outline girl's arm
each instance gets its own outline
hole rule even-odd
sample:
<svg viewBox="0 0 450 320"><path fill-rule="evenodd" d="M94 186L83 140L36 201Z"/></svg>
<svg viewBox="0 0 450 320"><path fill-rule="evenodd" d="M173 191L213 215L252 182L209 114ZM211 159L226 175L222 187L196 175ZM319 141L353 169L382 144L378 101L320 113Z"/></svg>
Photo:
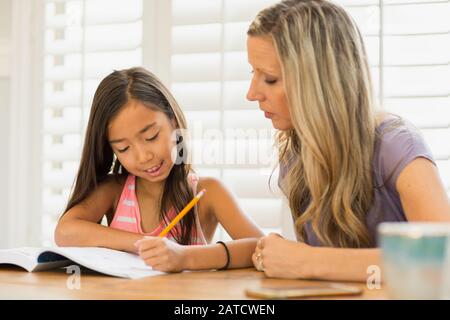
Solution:
<svg viewBox="0 0 450 320"><path fill-rule="evenodd" d="M222 225L233 240L226 243L230 254L230 261L229 268L239 268L252 266L251 256L255 249L257 240L264 235L260 229L255 225L251 219L246 216L237 203L234 197L221 181L213 178L202 178L199 183L199 189L207 189L204 202L199 207L199 211L206 212ZM202 248L195 246L188 247L188 269L217 269L225 266L226 262L226 252L224 247L220 244L211 244Z"/></svg>
<svg viewBox="0 0 450 320"><path fill-rule="evenodd" d="M137 251L134 243L143 237L141 235L109 228L98 223L102 219L105 214L113 208L120 186L113 179L109 179L98 187L88 198L65 213L60 219L55 230L55 241L58 246L77 246L81 247L88 246L102 247L131 252L136 253Z"/></svg>
<svg viewBox="0 0 450 320"><path fill-rule="evenodd" d="M198 205L199 215L203 217L202 222L209 221L218 221L234 240L226 243L230 254L230 261L229 268L239 268L252 266L251 256L255 249L258 238L263 236L262 231L244 214L231 194L220 181L212 178L202 178L199 183L198 190L205 188L207 192ZM147 238L138 242L137 246L141 256L147 264L158 270L169 271L212 269L218 269L224 267L227 261L226 249L220 244L214 244L199 246L182 246L164 238L146 237ZM210 227L203 225L204 229Z"/></svg>
<svg viewBox="0 0 450 320"><path fill-rule="evenodd" d="M256 255L260 253L266 275L275 277L292 278L309 278L344 281L366 281L368 276L368 267L375 266L382 270L381 261L381 249L322 248L312 247L305 244L286 240L274 235L270 235L261 239L252 258L256 267L259 263ZM418 158L405 167L400 174L396 182L396 187L400 197L402 205L408 221L435 221L450 222L450 202L435 166L429 161L423 158Z"/></svg>

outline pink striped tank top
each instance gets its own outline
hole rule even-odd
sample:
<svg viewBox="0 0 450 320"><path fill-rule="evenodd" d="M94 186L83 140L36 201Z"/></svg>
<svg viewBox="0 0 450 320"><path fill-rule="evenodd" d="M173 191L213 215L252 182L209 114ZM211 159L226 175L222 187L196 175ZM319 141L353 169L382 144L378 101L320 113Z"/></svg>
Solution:
<svg viewBox="0 0 450 320"><path fill-rule="evenodd" d="M145 236L157 236L167 225L163 220L159 226L150 233L144 233L141 224L141 216L136 194L135 190L136 182L136 176L129 174L124 185L113 219L109 227L120 230L141 234ZM195 223L191 232L191 239L190 243L196 245L203 245L207 244L202 231L198 215L195 213ZM198 178L195 174L190 174L188 178L194 194L196 193ZM177 213L173 207L167 214L167 220L170 222L176 217ZM179 225L175 225L174 230L176 234L181 234L181 229ZM176 241L170 233L166 237L172 241Z"/></svg>

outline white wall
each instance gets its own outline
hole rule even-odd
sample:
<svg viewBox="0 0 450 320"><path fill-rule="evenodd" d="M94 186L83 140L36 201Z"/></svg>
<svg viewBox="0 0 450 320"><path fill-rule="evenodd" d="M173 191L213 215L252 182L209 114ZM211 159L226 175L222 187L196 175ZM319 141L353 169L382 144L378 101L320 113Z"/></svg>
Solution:
<svg viewBox="0 0 450 320"><path fill-rule="evenodd" d="M7 233L1 228L8 225L7 220L8 196L7 189L9 184L8 181L8 156L5 150L9 150L9 120L9 90L10 86L8 65L9 66L10 39L11 33L11 0L0 0L0 137L2 137L0 156L0 222L0 249L6 246L6 240Z"/></svg>
<svg viewBox="0 0 450 320"><path fill-rule="evenodd" d="M10 27L11 23L10 11L11 9L11 0L0 0L0 18L1 16L0 23L0 38L7 37L9 38L9 36L11 29Z"/></svg>

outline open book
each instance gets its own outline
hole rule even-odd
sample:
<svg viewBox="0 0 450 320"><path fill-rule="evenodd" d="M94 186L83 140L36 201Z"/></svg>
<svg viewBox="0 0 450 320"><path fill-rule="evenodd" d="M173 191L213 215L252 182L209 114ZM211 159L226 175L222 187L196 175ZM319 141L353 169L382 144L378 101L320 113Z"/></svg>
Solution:
<svg viewBox="0 0 450 320"><path fill-rule="evenodd" d="M45 248L23 247L21 248L0 250L0 264L11 264L19 266L30 272L48 270L68 266L72 264L77 264L95 271L108 275L119 277L134 279L164 274L163 272L153 270L148 266L144 262L139 256L129 253L104 248L92 247L57 247Z"/></svg>

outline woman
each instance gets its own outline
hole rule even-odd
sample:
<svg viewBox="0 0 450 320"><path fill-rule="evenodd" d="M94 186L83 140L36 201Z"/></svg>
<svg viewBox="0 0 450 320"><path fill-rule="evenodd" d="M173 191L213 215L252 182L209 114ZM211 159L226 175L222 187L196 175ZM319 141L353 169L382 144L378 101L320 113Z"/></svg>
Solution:
<svg viewBox="0 0 450 320"><path fill-rule="evenodd" d="M248 29L248 58L253 70L253 76L247 99L258 102L260 108L278 131L277 142L279 150L280 174L279 184L288 199L294 222L298 242L289 241L274 233L261 239L252 258L256 268L264 271L267 276L289 278L311 278L333 280L366 281L367 267L380 264L380 250L376 248L376 227L382 221L450 221L450 203L440 178L431 153L418 132L412 125L395 116L376 111L374 106L371 79L363 41L356 25L342 8L327 1L315 0L287 0L261 11Z"/></svg>

